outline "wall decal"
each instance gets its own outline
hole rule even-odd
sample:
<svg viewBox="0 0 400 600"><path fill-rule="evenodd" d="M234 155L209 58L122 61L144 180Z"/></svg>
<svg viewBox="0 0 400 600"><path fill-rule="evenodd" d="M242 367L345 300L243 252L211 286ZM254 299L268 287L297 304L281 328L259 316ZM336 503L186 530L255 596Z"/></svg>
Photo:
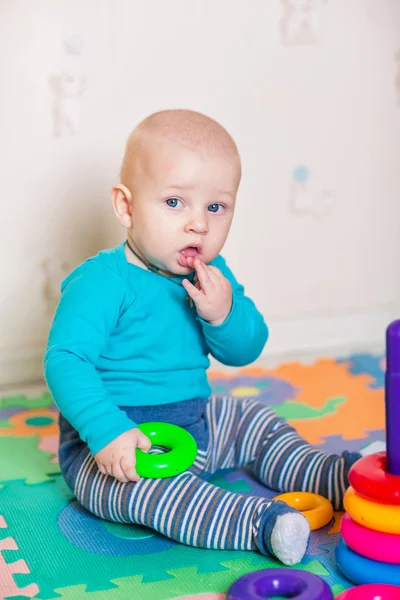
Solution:
<svg viewBox="0 0 400 600"><path fill-rule="evenodd" d="M84 37L80 34L70 36L64 40L64 50L68 57L67 67L59 74L49 78L53 94L53 108L52 112L53 120L53 132L56 137L60 137L64 135L74 135L78 133L80 122L81 98L84 92L87 81L87 77L82 75L77 67L76 62L83 52L84 46Z"/></svg>
<svg viewBox="0 0 400 600"><path fill-rule="evenodd" d="M331 212L333 204L333 196L331 191L324 189L317 191L311 182L311 173L308 167L303 165L299 165L293 170L291 184L290 182L289 203L291 212L298 215L310 215L319 218L325 216Z"/></svg>
<svg viewBox="0 0 400 600"><path fill-rule="evenodd" d="M78 56L82 54L84 47L84 39L83 34L73 34L64 40L64 48L67 54L74 56Z"/></svg>
<svg viewBox="0 0 400 600"><path fill-rule="evenodd" d="M279 25L282 43L287 46L310 45L315 44L318 40L318 10L322 4L326 4L327 0L281 0L283 8L283 15Z"/></svg>

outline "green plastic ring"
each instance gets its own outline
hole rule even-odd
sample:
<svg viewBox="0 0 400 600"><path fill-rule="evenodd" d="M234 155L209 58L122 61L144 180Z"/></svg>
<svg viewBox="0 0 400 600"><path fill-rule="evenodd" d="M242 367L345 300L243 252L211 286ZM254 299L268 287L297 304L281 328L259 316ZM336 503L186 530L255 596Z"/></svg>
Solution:
<svg viewBox="0 0 400 600"><path fill-rule="evenodd" d="M160 454L148 454L136 448L136 470L139 476L147 478L165 478L175 476L185 471L192 465L196 458L197 454L197 445L193 436L184 429L176 425L160 422L149 422L138 425L140 431L150 439L152 445L167 447L171 451Z"/></svg>

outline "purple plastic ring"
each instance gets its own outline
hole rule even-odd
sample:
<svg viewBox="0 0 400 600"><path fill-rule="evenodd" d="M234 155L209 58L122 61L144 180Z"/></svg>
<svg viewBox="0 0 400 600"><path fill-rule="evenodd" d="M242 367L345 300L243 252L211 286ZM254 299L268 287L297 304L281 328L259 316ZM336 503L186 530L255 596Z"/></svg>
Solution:
<svg viewBox="0 0 400 600"><path fill-rule="evenodd" d="M227 596L227 600L265 600L271 597L281 596L290 598L296 600L333 600L333 595L330 588L326 582L318 576L302 570L279 568L277 569L266 569L253 572L246 575L235 581L229 589Z"/></svg>

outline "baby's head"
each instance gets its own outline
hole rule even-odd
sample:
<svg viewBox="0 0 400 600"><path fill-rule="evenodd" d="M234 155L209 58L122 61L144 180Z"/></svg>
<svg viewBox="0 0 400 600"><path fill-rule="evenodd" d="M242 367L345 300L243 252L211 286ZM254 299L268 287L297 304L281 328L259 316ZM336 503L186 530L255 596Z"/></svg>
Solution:
<svg viewBox="0 0 400 600"><path fill-rule="evenodd" d="M167 274L184 275L193 270L187 263L187 257L198 257L207 264L219 254L227 238L234 212L236 197L241 175L240 157L235 143L227 131L218 123L205 115L189 110L167 110L150 115L136 127L128 138L120 176L121 184L113 188L113 203L118 220L128 231L128 238L132 247L145 261L154 265Z"/></svg>

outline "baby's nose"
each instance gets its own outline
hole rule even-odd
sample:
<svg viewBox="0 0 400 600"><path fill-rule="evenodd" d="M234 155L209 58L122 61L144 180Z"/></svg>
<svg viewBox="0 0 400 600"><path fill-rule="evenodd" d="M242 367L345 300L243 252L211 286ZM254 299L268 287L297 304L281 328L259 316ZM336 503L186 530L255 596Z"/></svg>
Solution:
<svg viewBox="0 0 400 600"><path fill-rule="evenodd" d="M189 221L188 222L186 226L186 231L192 231L199 234L203 234L208 232L208 223L206 218L204 217L198 216L193 218Z"/></svg>

